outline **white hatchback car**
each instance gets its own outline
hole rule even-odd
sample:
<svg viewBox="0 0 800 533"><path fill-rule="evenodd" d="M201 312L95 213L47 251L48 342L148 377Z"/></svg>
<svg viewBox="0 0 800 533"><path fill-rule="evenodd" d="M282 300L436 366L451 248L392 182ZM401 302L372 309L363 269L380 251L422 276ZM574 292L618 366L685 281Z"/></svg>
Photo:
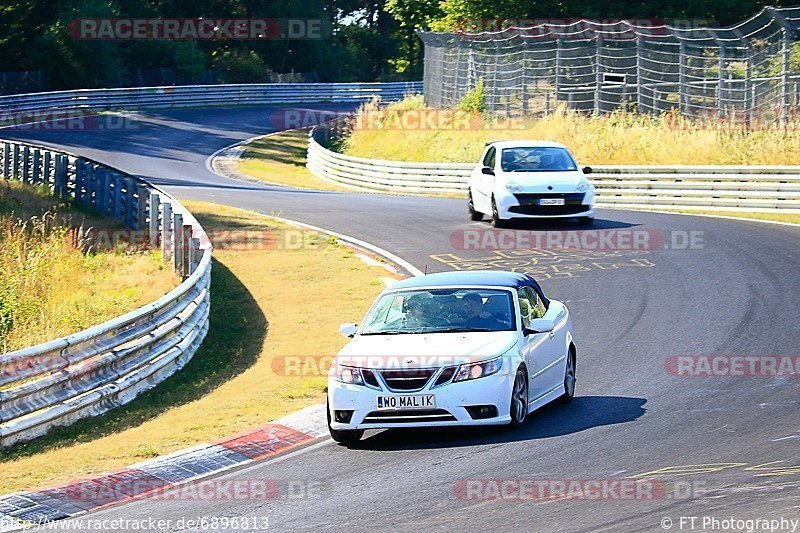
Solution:
<svg viewBox="0 0 800 533"><path fill-rule="evenodd" d="M471 220L477 221L490 214L494 227L501 227L511 219L577 218L587 225L594 221L595 190L586 177L591 171L590 167L579 168L573 157L564 145L553 142L531 140L527 141L501 141L488 143L481 161L471 174L469 182L469 212Z"/></svg>
<svg viewBox="0 0 800 533"><path fill-rule="evenodd" d="M366 429L475 425L521 425L530 412L556 399L571 400L575 389L576 352L570 315L564 303L546 298L537 282L528 275L499 271L474 271L433 274L406 279L383 291L369 310L361 326L343 323L339 332L353 339L337 354L328 383L328 423L331 435L338 443L351 444L359 440Z"/></svg>

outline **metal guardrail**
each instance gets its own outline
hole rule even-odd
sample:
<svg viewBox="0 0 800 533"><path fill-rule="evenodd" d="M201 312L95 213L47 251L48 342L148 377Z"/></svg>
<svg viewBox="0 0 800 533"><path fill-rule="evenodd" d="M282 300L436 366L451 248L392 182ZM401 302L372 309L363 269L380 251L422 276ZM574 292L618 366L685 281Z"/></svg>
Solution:
<svg viewBox="0 0 800 533"><path fill-rule="evenodd" d="M786 166L593 166L594 173L589 176L596 189L597 205L601 207L664 208L678 208L688 210L773 211L800 213L800 167ZM470 163L457 163L409 162L378 160L341 154L323 147L330 132L324 126L312 129L309 138L307 168L320 179L361 190L415 193L467 193L469 174L475 166Z"/></svg>
<svg viewBox="0 0 800 533"><path fill-rule="evenodd" d="M60 151L18 142L0 141L0 168L5 179L49 187L58 197L101 214L117 218L152 246L161 246L165 256L185 279L179 286L161 298L130 313L69 336L0 355L0 447L42 436L52 427L68 425L77 419L102 413L127 402L183 367L199 347L208 329L211 246L202 227L176 199L141 179L86 158Z"/></svg>
<svg viewBox="0 0 800 533"><path fill-rule="evenodd" d="M421 93L422 81L412 82L368 83L343 83L253 84L157 87L108 89L92 89L0 96L0 113L30 113L77 109L97 111L123 109L220 106L237 105L258 105L288 103L296 104L325 102L330 103L364 102L378 96L385 101L402 99L408 93Z"/></svg>
<svg viewBox="0 0 800 533"><path fill-rule="evenodd" d="M153 248L161 246L162 254L184 278L183 283L160 299L137 310L75 334L35 346L0 355L0 447L36 438L54 427L68 425L78 419L103 413L127 402L183 367L199 347L208 329L211 259L211 244L201 225L176 199L142 179L84 157L31 144L0 140L0 176L50 188L58 196L103 215L116 217ZM242 105L362 102L378 97L387 102L421 90L421 82L389 83L295 84L265 84L161 87L122 89L96 89L0 96L0 115L15 123L62 118L56 111L98 111L124 109Z"/></svg>

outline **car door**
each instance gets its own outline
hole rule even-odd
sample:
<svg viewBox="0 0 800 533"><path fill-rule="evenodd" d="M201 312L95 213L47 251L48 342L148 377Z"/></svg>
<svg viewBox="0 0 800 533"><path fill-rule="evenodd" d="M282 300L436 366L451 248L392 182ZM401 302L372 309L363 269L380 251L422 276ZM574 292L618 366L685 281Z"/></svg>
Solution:
<svg viewBox="0 0 800 533"><path fill-rule="evenodd" d="M557 343L557 334L552 332L525 334L521 351L528 370L529 378L529 402L533 402L554 389L553 376L557 370L559 355ZM535 291L528 287L518 289L518 312L521 318L523 333L532 318L550 318L544 308Z"/></svg>
<svg viewBox="0 0 800 533"><path fill-rule="evenodd" d="M496 158L496 147L490 146L487 150L477 170L476 181L479 199L473 198L478 201L479 210L484 213L491 214L491 199L494 183L494 176L482 173L482 168L488 167L494 170Z"/></svg>

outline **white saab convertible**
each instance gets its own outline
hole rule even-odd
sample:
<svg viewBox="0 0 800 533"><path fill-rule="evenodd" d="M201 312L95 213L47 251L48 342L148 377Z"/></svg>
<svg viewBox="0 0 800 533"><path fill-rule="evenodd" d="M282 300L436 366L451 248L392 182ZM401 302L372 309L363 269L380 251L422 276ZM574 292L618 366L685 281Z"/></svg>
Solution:
<svg viewBox="0 0 800 533"><path fill-rule="evenodd" d="M503 227L510 219L526 219L575 218L586 224L591 224L594 219L595 192L585 175L593 171L589 166L579 170L577 163L566 147L558 143L543 141L499 141L487 144L481 161L473 171L469 181L469 212L471 220L478 221L485 215L490 215L494 227Z"/></svg>
<svg viewBox="0 0 800 533"><path fill-rule="evenodd" d="M476 271L432 274L407 279L385 290L375 301L361 325L345 324L339 329L342 334L353 339L337 355L328 384L328 423L331 435L338 443L351 444L359 440L366 429L437 426L523 424L528 413L556 399L568 401L574 396L576 355L570 315L564 304L546 298L537 282L528 275L498 271Z"/></svg>

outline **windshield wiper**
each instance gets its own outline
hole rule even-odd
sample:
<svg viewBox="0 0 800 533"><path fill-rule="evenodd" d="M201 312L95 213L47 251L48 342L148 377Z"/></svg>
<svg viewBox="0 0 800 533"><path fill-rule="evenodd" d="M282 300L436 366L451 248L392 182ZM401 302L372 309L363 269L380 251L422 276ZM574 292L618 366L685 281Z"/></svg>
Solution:
<svg viewBox="0 0 800 533"><path fill-rule="evenodd" d="M502 331L500 330L496 330L489 328L450 328L448 329L438 329L433 332L440 333L467 332L485 332Z"/></svg>
<svg viewBox="0 0 800 533"><path fill-rule="evenodd" d="M382 331L378 331L362 333L361 336L374 335L393 335L409 333L414 333L409 331L403 330L386 330Z"/></svg>

